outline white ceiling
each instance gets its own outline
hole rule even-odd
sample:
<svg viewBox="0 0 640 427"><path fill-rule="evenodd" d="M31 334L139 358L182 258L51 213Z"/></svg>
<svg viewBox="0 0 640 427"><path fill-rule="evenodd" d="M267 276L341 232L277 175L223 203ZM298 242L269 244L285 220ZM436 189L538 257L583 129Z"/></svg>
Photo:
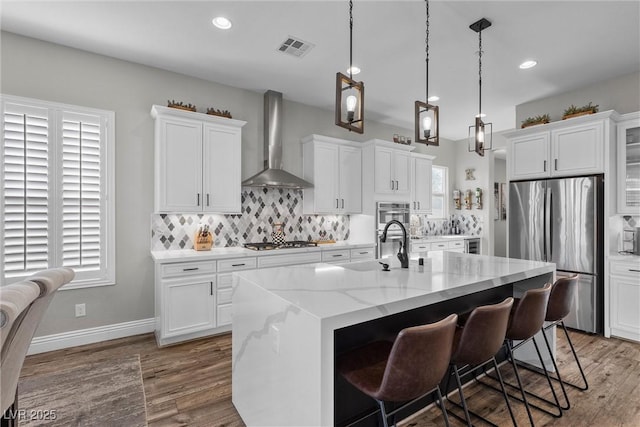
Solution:
<svg viewBox="0 0 640 427"><path fill-rule="evenodd" d="M3 30L259 92L271 89L283 92L286 99L333 110L336 71L344 72L348 65L348 1L48 1L2 0L0 25ZM496 131L515 127L515 105L640 70L640 1L435 1L430 1L430 95L439 95L441 136L455 140L464 138L478 109L477 66L478 36L468 26L483 16L494 24L483 32L483 110ZM414 100L424 100L425 60L424 56L425 16L424 1L378 1L356 0L354 4L354 63L364 70L355 78L365 83L365 118L412 129ZM279 53L277 48L290 34L316 45L303 59ZM234 21L232 30L222 31L211 26L211 18L222 14ZM538 60L538 66L528 71L517 68L524 59Z"/></svg>

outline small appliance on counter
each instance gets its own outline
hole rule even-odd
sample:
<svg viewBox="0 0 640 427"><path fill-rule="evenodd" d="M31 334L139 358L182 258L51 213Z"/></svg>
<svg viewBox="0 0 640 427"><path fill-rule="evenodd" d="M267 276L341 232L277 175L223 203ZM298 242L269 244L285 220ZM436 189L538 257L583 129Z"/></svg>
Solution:
<svg viewBox="0 0 640 427"><path fill-rule="evenodd" d="M212 234L209 230L209 225L206 224L200 227L199 227L194 239L194 249L197 251L207 251L212 249L213 243L213 239Z"/></svg>

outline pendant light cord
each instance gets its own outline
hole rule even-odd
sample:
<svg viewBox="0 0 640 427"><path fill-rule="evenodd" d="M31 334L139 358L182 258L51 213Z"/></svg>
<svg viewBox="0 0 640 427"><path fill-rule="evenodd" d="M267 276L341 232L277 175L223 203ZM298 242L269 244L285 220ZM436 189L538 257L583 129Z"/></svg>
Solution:
<svg viewBox="0 0 640 427"><path fill-rule="evenodd" d="M429 20L430 16L429 11L429 1L425 0L426 12L426 20L425 43L426 64L425 91L425 102L427 103L429 102L428 98L429 88Z"/></svg>
<svg viewBox="0 0 640 427"><path fill-rule="evenodd" d="M353 6L353 1L351 0L349 2L349 14L350 18L349 22L350 34L350 47L349 78L352 79L352 55L353 39L352 35L353 25L353 18L352 14Z"/></svg>
<svg viewBox="0 0 640 427"><path fill-rule="evenodd" d="M481 106L481 96L482 90L481 92L482 82L482 42L481 31L478 32L479 38L479 53L478 51L479 59L479 118L482 113Z"/></svg>

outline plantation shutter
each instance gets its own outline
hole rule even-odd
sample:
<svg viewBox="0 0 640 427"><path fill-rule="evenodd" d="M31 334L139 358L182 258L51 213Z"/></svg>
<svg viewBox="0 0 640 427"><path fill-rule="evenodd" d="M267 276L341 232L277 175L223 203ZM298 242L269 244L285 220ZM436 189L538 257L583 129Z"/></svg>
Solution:
<svg viewBox="0 0 640 427"><path fill-rule="evenodd" d="M73 268L77 272L100 270L104 261L101 244L103 231L102 216L104 193L102 182L101 142L104 130L101 117L64 111L62 115L61 131L62 135L62 184L62 266Z"/></svg>
<svg viewBox="0 0 640 427"><path fill-rule="evenodd" d="M47 268L49 264L49 230L51 225L49 221L49 191L50 181L49 166L51 127L47 109L16 104L6 103L3 114L3 195L3 266L5 277L13 277Z"/></svg>

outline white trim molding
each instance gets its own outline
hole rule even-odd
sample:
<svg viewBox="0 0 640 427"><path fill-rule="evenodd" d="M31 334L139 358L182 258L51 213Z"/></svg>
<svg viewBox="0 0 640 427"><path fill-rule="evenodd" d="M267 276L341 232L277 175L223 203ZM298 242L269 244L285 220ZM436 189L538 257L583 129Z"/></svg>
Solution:
<svg viewBox="0 0 640 427"><path fill-rule="evenodd" d="M36 354L56 350L120 338L153 332L155 329L155 318L150 318L97 327L78 330L43 336L35 337L32 341L28 351L28 355Z"/></svg>

